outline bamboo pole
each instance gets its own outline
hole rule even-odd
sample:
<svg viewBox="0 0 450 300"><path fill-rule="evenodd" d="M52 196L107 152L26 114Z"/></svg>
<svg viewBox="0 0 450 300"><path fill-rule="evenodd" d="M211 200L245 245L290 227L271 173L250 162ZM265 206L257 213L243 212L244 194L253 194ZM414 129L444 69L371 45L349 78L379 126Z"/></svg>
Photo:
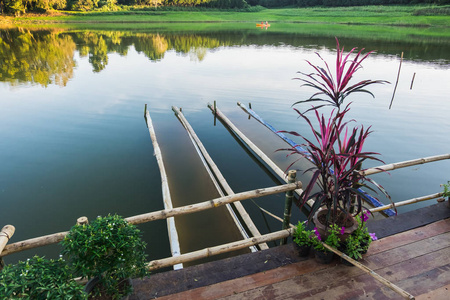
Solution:
<svg viewBox="0 0 450 300"><path fill-rule="evenodd" d="M8 242L15 232L15 227L11 225L5 225L0 232L0 255ZM1 256L0 257L0 271L3 269L4 265L4 263Z"/></svg>
<svg viewBox="0 0 450 300"><path fill-rule="evenodd" d="M263 188L214 199L200 203L175 208L168 210L162 210L125 218L130 224L139 224L175 216L198 212L220 206L231 202L244 200L252 198L256 198L274 194L281 193L301 187L301 182L296 182L296 183L266 188ZM26 240L6 245L0 256L4 256L30 249L57 243L64 239L68 232L66 231Z"/></svg>
<svg viewBox="0 0 450 300"><path fill-rule="evenodd" d="M255 237L242 240L218 246L208 248L196 251L189 253L183 254L177 257L171 257L158 260L154 260L148 263L148 266L150 271L170 266L174 264L180 263L184 263L207 257L208 257L228 252L246 248L250 246L268 242L282 238L287 237L293 234L294 229L292 228L287 229Z"/></svg>
<svg viewBox="0 0 450 300"><path fill-rule="evenodd" d="M294 196L294 192L292 191L287 191L286 193L285 202L284 217L283 222L282 229L285 229L289 228L291 213L292 204ZM288 174L288 182L291 183L295 182L296 176L296 171L294 170L290 170ZM287 243L287 238L283 238L280 242L280 246Z"/></svg>
<svg viewBox="0 0 450 300"><path fill-rule="evenodd" d="M369 210L371 213L376 212L395 207L399 207L402 206L416 203L441 197L443 196L443 193L435 193L437 194L433 194L421 197L411 199L391 204L383 206L370 209Z"/></svg>
<svg viewBox="0 0 450 300"><path fill-rule="evenodd" d="M155 132L149 112L145 107L145 118L153 146L154 150L154 154L156 158L160 172L162 189L163 201L165 210L173 208L172 203L168 181L164 165L162 154L159 145L157 141ZM172 256L177 256L181 254L181 252L178 235L176 227L175 220L172 216L166 219L167 224L168 234ZM184 268L182 265L175 265L174 268L175 270Z"/></svg>
<svg viewBox="0 0 450 300"><path fill-rule="evenodd" d="M322 245L330 251L334 253L340 257L346 260L365 272L377 280L397 293L406 299L415 299L414 296L405 291L393 283L386 279L381 276L369 268L362 264L336 249L331 247L328 245L322 242Z"/></svg>
<svg viewBox="0 0 450 300"><path fill-rule="evenodd" d="M217 107L216 112L217 116L245 143L249 149L253 151L263 162L267 164L269 168L273 170L278 177L286 182L288 182L287 178L284 172L263 152L249 139L220 111ZM299 196L304 191L302 191L301 187L295 191ZM208 107L212 110L212 106L208 103ZM311 204L311 199L307 204Z"/></svg>
<svg viewBox="0 0 450 300"><path fill-rule="evenodd" d="M220 184L224 190L228 195L233 195L235 191L233 191L224 177L212 159L193 129L192 128L189 123L181 112L177 107L172 107L172 109L176 114L179 118L183 125L191 136L200 150L203 157L204 158ZM234 205L237 211L248 229L253 236L256 237L261 235L259 231L253 222L243 206L240 202L235 202ZM244 238L248 237L247 233L242 226L239 220L230 207L229 208L231 213L234 221L243 234ZM267 244L264 243L258 246L263 250L269 248ZM217 107L215 107L216 112L217 114ZM257 249L252 249L253 252Z"/></svg>
<svg viewBox="0 0 450 300"><path fill-rule="evenodd" d="M1 257L8 255L30 249L48 245L57 243L63 240L68 233L68 231L64 232L61 232L48 235L30 239L18 242L12 244L6 245L3 251L0 255Z"/></svg>
<svg viewBox="0 0 450 300"><path fill-rule="evenodd" d="M384 165L359 171L360 174L364 176L378 173L391 170L417 165L446 159L450 159L450 154L441 154L443 155L439 155L422 158L406 161Z"/></svg>

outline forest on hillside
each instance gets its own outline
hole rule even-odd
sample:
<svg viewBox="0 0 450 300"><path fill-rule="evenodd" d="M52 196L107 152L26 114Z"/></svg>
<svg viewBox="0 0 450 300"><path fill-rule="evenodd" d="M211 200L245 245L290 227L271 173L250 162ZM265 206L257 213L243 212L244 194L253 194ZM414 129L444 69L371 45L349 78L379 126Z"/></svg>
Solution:
<svg viewBox="0 0 450 300"><path fill-rule="evenodd" d="M42 13L53 10L78 11L90 11L94 10L103 11L117 11L129 7L144 9L173 8L190 8L192 7L203 8L234 9L239 10L251 9L257 7L263 8L294 7L312 7L317 6L326 7L349 6L384 5L403 5L426 4L434 4L439 5L450 4L450 0L0 0L0 14L19 15L32 12L37 13Z"/></svg>

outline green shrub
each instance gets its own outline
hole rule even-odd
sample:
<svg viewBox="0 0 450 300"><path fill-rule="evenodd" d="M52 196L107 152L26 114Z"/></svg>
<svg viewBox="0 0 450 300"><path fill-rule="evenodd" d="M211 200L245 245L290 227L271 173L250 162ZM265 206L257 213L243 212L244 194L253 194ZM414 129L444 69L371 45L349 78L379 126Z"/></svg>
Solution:
<svg viewBox="0 0 450 300"><path fill-rule="evenodd" d="M87 295L81 290L84 288L73 280L73 274L63 259L53 260L48 260L43 257L34 256L26 261L20 261L16 264L12 265L7 265L0 273L0 299L69 299L77 300L78 299L87 299Z"/></svg>

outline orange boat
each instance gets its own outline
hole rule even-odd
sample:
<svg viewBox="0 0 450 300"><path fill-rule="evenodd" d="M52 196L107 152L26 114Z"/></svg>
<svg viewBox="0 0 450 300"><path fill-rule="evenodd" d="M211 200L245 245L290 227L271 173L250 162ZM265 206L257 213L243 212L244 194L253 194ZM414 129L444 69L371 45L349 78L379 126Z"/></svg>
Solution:
<svg viewBox="0 0 450 300"><path fill-rule="evenodd" d="M256 27L270 27L270 24L268 23L256 23Z"/></svg>

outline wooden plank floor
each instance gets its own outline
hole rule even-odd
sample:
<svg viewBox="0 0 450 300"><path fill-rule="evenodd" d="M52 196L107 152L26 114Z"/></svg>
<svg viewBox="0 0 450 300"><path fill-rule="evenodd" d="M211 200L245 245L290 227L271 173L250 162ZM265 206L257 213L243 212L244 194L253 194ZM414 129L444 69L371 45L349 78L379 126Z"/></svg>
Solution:
<svg viewBox="0 0 450 300"><path fill-rule="evenodd" d="M160 297L157 299L194 299L198 300L215 299L386 299L402 299L399 295L356 267L343 266L337 258L331 265L320 265L312 258L307 260L293 263L288 265L243 277ZM369 251L361 262L377 273L413 295L418 299L450 299L450 219L445 219L431 224L381 239L372 243ZM142 295L134 299L146 299Z"/></svg>

